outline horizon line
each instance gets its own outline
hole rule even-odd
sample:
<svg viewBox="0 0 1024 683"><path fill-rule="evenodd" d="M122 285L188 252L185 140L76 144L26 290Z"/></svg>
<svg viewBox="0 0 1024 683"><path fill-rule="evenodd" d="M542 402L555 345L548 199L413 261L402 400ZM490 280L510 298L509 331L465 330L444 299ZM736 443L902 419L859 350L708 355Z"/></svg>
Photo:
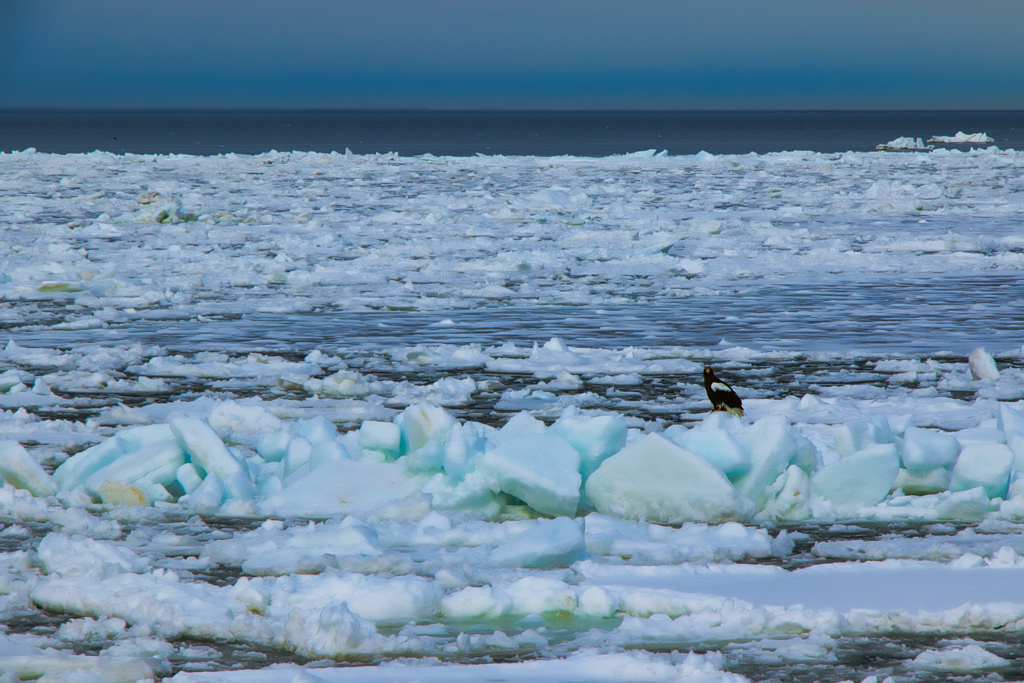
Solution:
<svg viewBox="0 0 1024 683"><path fill-rule="evenodd" d="M937 108L924 109L918 108L897 109L899 108L745 108L741 109L723 108L559 108L546 109L534 108L456 108L408 107L404 108L384 107L148 107L34 107L0 107L0 115L17 114L108 114L115 113L136 114L159 113L279 113L283 114L304 113L421 113L442 114L448 113L499 114L551 114L555 113L576 114L599 113L643 114L736 113L811 113L815 114L842 113L1024 113L1024 108L981 108L977 109Z"/></svg>

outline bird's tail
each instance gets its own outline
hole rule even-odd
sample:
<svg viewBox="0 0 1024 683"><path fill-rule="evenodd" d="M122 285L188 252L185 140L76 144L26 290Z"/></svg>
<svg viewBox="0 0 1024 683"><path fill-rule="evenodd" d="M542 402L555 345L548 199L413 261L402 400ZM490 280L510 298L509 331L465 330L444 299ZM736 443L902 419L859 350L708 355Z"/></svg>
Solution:
<svg viewBox="0 0 1024 683"><path fill-rule="evenodd" d="M730 407L726 409L728 413L738 417L744 417L745 414L742 408L736 407Z"/></svg>

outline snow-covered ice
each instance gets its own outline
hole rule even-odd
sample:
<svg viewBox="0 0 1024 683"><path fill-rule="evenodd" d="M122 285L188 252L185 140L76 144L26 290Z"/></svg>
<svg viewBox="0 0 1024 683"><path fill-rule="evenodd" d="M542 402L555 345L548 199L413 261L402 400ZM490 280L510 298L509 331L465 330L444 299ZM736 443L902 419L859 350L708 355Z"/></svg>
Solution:
<svg viewBox="0 0 1024 683"><path fill-rule="evenodd" d="M1021 265L1019 179L1024 153L991 149L972 151L941 150L919 155L782 153L709 158L633 155L598 159L510 157L440 158L282 152L254 156L51 155L23 152L0 155L5 200L0 215L5 230L0 248L1 293L22 304L4 310L7 324L61 326L66 330L100 331L139 319L204 319L227 314L309 312L325 309L426 310L555 303L601 305L702 295L701 287L724 293L753 280L843 275L1018 271Z"/></svg>
<svg viewBox="0 0 1024 683"><path fill-rule="evenodd" d="M994 142L994 139L988 136L985 132L980 133L966 134L959 130L954 136L943 136L939 135L933 136L927 141L930 143L958 144L967 143L976 143L989 144Z"/></svg>
<svg viewBox="0 0 1024 683"><path fill-rule="evenodd" d="M809 666L820 680L974 672L1015 675L1024 604L1018 588L1024 566L1024 355L1012 312L1020 291L1021 153L993 149L897 155L881 153L514 158L280 153L222 157L0 154L0 317L11 338L0 354L0 583L0 672L72 680L132 680L170 675L181 681L452 680L760 680ZM700 377L704 364L714 364L741 394L747 417L710 414ZM914 316L924 305L893 299L898 278L917 278L914 293L949 287L935 327ZM684 326L724 325L742 336L698 343L672 338ZM849 665L864 639L892 644L887 666ZM816 301L828 308L805 339L799 321L813 318ZM576 343L573 319L582 310L588 344ZM501 338L487 327L489 314L516 332ZM989 327L982 341L953 314Z"/></svg>

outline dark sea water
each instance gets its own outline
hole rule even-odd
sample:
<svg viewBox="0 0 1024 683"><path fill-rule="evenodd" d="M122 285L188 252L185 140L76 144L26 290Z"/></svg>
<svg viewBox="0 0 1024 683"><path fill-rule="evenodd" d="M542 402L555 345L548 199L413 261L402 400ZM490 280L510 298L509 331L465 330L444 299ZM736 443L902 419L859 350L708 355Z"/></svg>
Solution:
<svg viewBox="0 0 1024 683"><path fill-rule="evenodd" d="M897 278L874 277L752 284L730 295L670 299L616 306L568 306L490 307L471 310L357 312L331 311L297 314L255 314L209 321L140 319L95 330L4 329L0 334L26 346L72 347L79 344L141 342L187 351L307 351L322 344L366 351L393 346L423 344L500 344L510 341L524 346L558 336L572 345L603 348L677 346L708 347L739 345L760 349L805 352L837 351L873 354L927 355L945 351L963 356L979 345L997 353L1019 348L1024 335L1024 316L1006 314L1009 303L1024 300L1024 283L1017 274L987 273Z"/></svg>
<svg viewBox="0 0 1024 683"><path fill-rule="evenodd" d="M373 111L239 112L0 112L0 150L9 151L35 147L39 152L76 153L99 150L117 153L255 154L271 150L368 153L393 151L403 155L432 154L470 157L475 154L604 156L649 149L666 150L671 154L693 154L703 150L717 155L803 150L823 152L868 151L899 136L923 137L985 132L1002 148L1024 149L1024 111L948 111L642 112L482 112Z"/></svg>

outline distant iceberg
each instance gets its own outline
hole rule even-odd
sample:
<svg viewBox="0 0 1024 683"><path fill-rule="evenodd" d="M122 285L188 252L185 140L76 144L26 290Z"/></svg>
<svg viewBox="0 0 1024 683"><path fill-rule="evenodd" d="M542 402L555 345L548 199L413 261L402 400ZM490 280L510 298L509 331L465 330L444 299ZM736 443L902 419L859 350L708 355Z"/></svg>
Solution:
<svg viewBox="0 0 1024 683"><path fill-rule="evenodd" d="M930 143L994 143L994 139L990 137L985 133L966 134L962 132L958 132L955 136L933 136L927 141Z"/></svg>
<svg viewBox="0 0 1024 683"><path fill-rule="evenodd" d="M876 150L885 151L925 151L933 148L924 144L921 138L900 137L887 143L876 146Z"/></svg>

